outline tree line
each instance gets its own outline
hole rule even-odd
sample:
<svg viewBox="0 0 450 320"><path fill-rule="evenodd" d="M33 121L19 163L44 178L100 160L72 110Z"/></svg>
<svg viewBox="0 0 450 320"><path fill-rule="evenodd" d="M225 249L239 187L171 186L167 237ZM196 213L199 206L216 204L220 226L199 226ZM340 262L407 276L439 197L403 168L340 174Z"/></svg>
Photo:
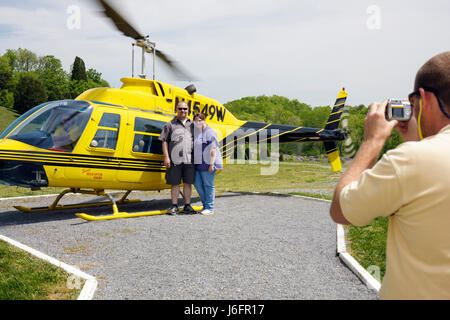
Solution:
<svg viewBox="0 0 450 320"><path fill-rule="evenodd" d="M285 97L276 95L270 96L262 96L254 97L247 97L225 103L224 106L240 120L244 120L262 122L270 122L276 124L320 128L324 128L332 109L332 106L320 106L312 107L295 99L291 100ZM347 119L348 127L342 128L343 121L340 122L340 128L348 131L352 142L352 147L354 151L347 150L351 148L345 148L344 142L341 142L339 146L343 156L353 157L356 151L361 144L364 138L364 119L369 108L362 104L357 106L352 106L346 105L344 115ZM323 143L311 142L303 143L280 143L279 148L281 154L300 155L312 156L325 155L325 149ZM404 141L397 131L393 130L384 147L380 156L390 149L394 148Z"/></svg>
<svg viewBox="0 0 450 320"><path fill-rule="evenodd" d="M93 68L86 69L85 63L80 57L76 57L70 71L66 72L62 67L61 60L52 55L39 56L30 50L21 48L17 49L8 49L4 54L0 56L0 106L13 110L18 113L21 114L35 106L47 101L51 101L65 99L74 99L80 94L88 89L98 87L109 87L108 82L101 78L102 74Z"/></svg>

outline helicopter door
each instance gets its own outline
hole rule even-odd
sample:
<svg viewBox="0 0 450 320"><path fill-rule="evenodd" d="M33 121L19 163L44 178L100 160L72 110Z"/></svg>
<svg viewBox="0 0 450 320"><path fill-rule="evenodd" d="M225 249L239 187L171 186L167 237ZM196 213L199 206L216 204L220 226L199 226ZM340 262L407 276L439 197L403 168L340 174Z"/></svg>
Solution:
<svg viewBox="0 0 450 320"><path fill-rule="evenodd" d="M94 156L91 158L86 158L90 160L86 167L81 167L71 171L66 170L66 178L81 178L92 182L88 187L102 187L106 183L114 183L116 180L116 168L113 164L117 162L114 159L120 156L121 146L124 140L123 134L121 134L121 122L127 119L122 119L121 114L112 112L99 108L94 113L92 119L95 121L90 121L88 129L91 134L87 141L87 150L89 155ZM106 184L108 188L112 188L110 184Z"/></svg>
<svg viewBox="0 0 450 320"><path fill-rule="evenodd" d="M160 190L165 184L165 172L163 165L162 143L158 138L166 122L148 118L147 114L136 115L136 116L130 114L130 131L128 135L129 138L124 145L124 156L134 160L135 167L133 171L118 171L118 175L119 181L137 184L134 189Z"/></svg>

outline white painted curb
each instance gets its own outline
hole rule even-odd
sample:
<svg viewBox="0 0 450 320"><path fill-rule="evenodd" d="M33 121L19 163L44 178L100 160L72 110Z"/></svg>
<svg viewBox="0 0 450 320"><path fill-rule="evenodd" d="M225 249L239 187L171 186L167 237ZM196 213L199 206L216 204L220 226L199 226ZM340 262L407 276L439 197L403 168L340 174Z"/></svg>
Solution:
<svg viewBox="0 0 450 320"><path fill-rule="evenodd" d="M85 280L85 283L77 299L78 300L91 300L93 297L98 284L97 280L92 276L87 274L75 267L69 265L60 261L41 252L27 246L5 236L0 235L0 239L6 242L28 252L33 255L50 263L58 267L63 269L67 272Z"/></svg>
<svg viewBox="0 0 450 320"><path fill-rule="evenodd" d="M379 292L381 286L380 282L376 279L365 269L348 253L346 252L345 235L344 229L341 224L337 224L337 253L340 259L361 279L366 285L369 289Z"/></svg>
<svg viewBox="0 0 450 320"><path fill-rule="evenodd" d="M34 195L26 196L10 197L0 198L0 202L9 201L22 200L27 199L31 199L38 198L36 199L43 198L49 198L58 196L58 194L48 194L44 195Z"/></svg>

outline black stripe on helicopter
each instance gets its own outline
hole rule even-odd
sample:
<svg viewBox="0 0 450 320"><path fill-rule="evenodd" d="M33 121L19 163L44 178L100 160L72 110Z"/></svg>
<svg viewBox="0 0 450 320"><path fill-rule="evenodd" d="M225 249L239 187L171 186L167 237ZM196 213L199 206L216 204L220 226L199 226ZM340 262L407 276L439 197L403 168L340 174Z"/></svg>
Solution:
<svg viewBox="0 0 450 320"><path fill-rule="evenodd" d="M9 150L0 150L0 160L10 160L41 163L47 165L63 166L82 167L92 167L110 169L141 171L150 171L161 172L166 171L162 161L119 158L112 158L70 154L68 155L63 155L54 153L23 151L16 152Z"/></svg>

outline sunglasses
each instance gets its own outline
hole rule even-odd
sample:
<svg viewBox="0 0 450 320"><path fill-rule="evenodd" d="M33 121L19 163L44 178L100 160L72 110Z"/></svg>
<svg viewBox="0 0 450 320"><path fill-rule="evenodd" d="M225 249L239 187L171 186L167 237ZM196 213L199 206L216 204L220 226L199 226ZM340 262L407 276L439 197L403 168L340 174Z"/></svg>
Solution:
<svg viewBox="0 0 450 320"><path fill-rule="evenodd" d="M450 116L443 106L441 101L439 97L439 93L438 90L435 89L430 87L422 87L423 90L430 92L434 94L437 100L441 111L446 117L450 119ZM416 90L408 95L408 99L412 106L412 97L416 95L420 96L420 94L419 90Z"/></svg>
<svg viewBox="0 0 450 320"><path fill-rule="evenodd" d="M184 111L188 110L188 108L178 108L179 111Z"/></svg>

